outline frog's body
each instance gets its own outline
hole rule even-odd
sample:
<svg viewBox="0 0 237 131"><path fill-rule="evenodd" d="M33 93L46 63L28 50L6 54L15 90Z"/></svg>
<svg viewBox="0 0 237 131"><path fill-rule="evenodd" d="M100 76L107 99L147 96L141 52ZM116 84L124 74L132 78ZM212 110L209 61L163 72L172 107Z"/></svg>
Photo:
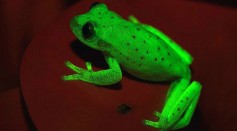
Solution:
<svg viewBox="0 0 237 131"><path fill-rule="evenodd" d="M122 68L131 74L142 79L153 81L161 81L175 79L178 77L185 77L182 75L189 73L189 67L176 52L159 37L145 29L139 25L121 19L115 20L114 24L112 19L109 26L114 30L105 29L107 33L112 35L108 37L100 36L101 40L107 43L111 43L110 50L108 55L116 59ZM119 37L120 41L113 41ZM109 17L111 16L106 16ZM187 77L189 76L184 76Z"/></svg>
<svg viewBox="0 0 237 131"><path fill-rule="evenodd" d="M71 27L73 32L77 37L81 41L92 48L102 51L108 64L111 69L94 72L90 64L87 63L87 70L77 67L70 62L66 62L66 65L79 74L76 74L62 77L65 80L81 80L99 85L109 85L121 81L122 73L120 67L129 73L141 79L152 81L172 81L171 88L168 94L165 106L161 113L156 112L155 115L160 117L159 122L153 122L145 119L145 124L148 125L163 129L177 129L187 125L192 116L195 107L197 103L201 88L200 84L197 82L193 82L189 85L191 76L189 66L192 62L192 57L184 50L160 31L148 25L142 24L133 17L130 17L130 21L125 20L115 13L107 9L106 5L102 4L95 4L88 13L74 17L71 21Z"/></svg>

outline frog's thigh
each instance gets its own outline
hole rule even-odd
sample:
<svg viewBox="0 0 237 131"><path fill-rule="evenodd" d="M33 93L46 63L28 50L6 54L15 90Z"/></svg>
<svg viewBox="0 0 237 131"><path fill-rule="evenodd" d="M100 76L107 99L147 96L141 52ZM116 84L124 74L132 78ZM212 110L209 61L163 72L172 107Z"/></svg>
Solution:
<svg viewBox="0 0 237 131"><path fill-rule="evenodd" d="M182 128L188 125L189 124L194 112L200 95L200 92L194 99L192 103L190 105L187 110L184 114L184 116L171 128L174 130Z"/></svg>
<svg viewBox="0 0 237 131"><path fill-rule="evenodd" d="M165 100L165 105L162 111L162 114L166 116L168 115L171 109L172 107L173 109L173 107L176 102L187 88L188 88L189 84L190 81L187 79L179 79L181 80L177 80L173 82L172 83L170 86L170 88L167 94L166 101Z"/></svg>
<svg viewBox="0 0 237 131"><path fill-rule="evenodd" d="M173 106L170 111L168 115L168 121L172 123L177 122L173 128L171 129L181 128L187 125L192 117L194 111L200 94L201 88L201 84L195 81L190 84L190 85L183 93L178 99ZM181 117L183 113L185 114L183 115L185 116Z"/></svg>

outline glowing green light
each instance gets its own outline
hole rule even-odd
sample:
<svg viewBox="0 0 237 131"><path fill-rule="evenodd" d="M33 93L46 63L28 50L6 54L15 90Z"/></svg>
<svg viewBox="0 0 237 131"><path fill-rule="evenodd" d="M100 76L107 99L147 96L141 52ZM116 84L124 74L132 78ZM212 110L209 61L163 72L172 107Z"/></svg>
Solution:
<svg viewBox="0 0 237 131"><path fill-rule="evenodd" d="M123 76L120 67L132 75L141 79L152 81L164 81L173 80L170 86L170 89L168 93L164 107L161 112L155 112L154 114L159 120L155 122L148 120L144 120L144 125L150 126L166 130L169 129L175 130L176 129L182 128L188 125L191 119L199 98L201 90L201 83L194 81L190 83L191 75L189 67L193 60L192 56L175 42L159 30L151 26L139 22L139 20L133 16L129 16L129 21L122 19L119 15L114 12L109 10L105 4L97 3L92 5L89 12L75 17L71 20L70 25L72 31L79 40L84 44L92 48L103 52L106 61L109 67L109 69L97 71L93 71L91 62L86 62L87 69L80 68L68 61L64 63L68 68L76 72L75 74L64 76L61 78L66 81L73 80L79 80L99 85L110 85L119 82Z"/></svg>

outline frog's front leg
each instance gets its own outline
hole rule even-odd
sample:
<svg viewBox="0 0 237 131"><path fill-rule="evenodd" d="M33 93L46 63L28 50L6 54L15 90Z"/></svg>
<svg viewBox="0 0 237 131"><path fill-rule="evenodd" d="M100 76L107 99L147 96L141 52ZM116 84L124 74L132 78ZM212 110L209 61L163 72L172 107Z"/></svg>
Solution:
<svg viewBox="0 0 237 131"><path fill-rule="evenodd" d="M86 63L87 69L87 70L81 68L76 66L70 62L69 61L65 63L67 67L71 69L77 73L78 74L74 74L65 76L62 77L63 80L80 80L98 85L110 85L116 83L120 81L122 77L122 73L120 67L118 63L114 58L110 57L106 57L106 62L108 63L109 69L105 70L97 71L93 71L90 63Z"/></svg>
<svg viewBox="0 0 237 131"><path fill-rule="evenodd" d="M172 84L167 97L168 97L166 101L165 105L162 111L162 113L155 112L155 115L160 118L158 122L154 122L149 120L145 120L143 124L148 125L156 128L165 129L163 130L169 129L173 130L177 129L182 128L188 125L191 119L196 106L200 94L201 88L201 84L195 81L193 82L189 85L189 80L182 79L182 80L177 81Z"/></svg>

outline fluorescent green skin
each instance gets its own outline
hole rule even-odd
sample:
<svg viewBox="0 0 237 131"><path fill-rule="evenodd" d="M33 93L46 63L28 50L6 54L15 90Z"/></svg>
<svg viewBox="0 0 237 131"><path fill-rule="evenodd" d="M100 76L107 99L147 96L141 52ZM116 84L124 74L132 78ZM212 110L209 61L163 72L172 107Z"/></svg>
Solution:
<svg viewBox="0 0 237 131"><path fill-rule="evenodd" d="M107 70L93 71L90 61L86 63L87 70L81 68L74 65L68 61L66 62L66 66L78 73L77 74L62 76L63 80L80 80L99 85L108 85L116 83L120 81L122 77L122 73L120 67L132 75L141 79L152 81L172 81L168 95L163 109L161 113L157 112L153 114L159 117L159 121L155 122L148 120L144 120L144 124L147 125L165 130L171 129L172 130L181 128L188 125L198 101L201 89L201 84L195 81L190 84L190 80L191 76L189 66L192 62L192 56L186 51L160 31L151 26L140 23L135 17L131 16L129 21L125 20L115 13L107 9L106 4L98 4L93 6L88 13L77 16L72 19L70 25L73 32L80 41L90 47L103 52L107 63L109 67ZM85 38L82 29L87 22L89 22L93 25L94 31L93 35L89 38Z"/></svg>

